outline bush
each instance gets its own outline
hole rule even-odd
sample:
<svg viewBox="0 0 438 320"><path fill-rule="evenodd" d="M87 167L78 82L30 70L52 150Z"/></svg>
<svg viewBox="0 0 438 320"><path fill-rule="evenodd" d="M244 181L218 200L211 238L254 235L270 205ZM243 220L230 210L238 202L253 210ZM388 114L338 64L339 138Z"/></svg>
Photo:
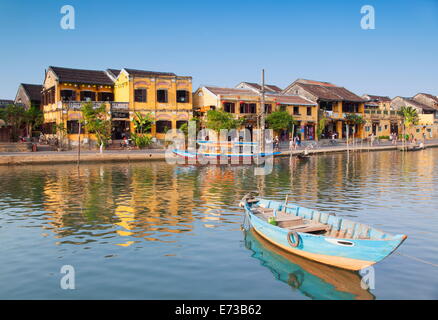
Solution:
<svg viewBox="0 0 438 320"><path fill-rule="evenodd" d="M379 136L378 139L382 140L387 139L385 140L389 140L390 137L388 136Z"/></svg>
<svg viewBox="0 0 438 320"><path fill-rule="evenodd" d="M136 146L141 149L142 149L148 146L152 143L152 137L148 135L132 133L131 137L134 144Z"/></svg>

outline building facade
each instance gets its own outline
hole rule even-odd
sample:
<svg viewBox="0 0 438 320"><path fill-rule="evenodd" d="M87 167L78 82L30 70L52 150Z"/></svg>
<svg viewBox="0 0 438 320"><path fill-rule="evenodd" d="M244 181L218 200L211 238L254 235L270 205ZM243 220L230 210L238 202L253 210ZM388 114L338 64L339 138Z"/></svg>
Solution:
<svg viewBox="0 0 438 320"><path fill-rule="evenodd" d="M23 105L28 110L31 106L40 107L41 105L41 101L43 86L35 84L27 84L21 83L18 88L14 103Z"/></svg>
<svg viewBox="0 0 438 320"><path fill-rule="evenodd" d="M247 88L229 88L208 86L204 86L197 89L193 96L194 106L194 111L203 117L208 110L222 110L231 114L237 119L243 119L243 124L241 129L246 128L252 134L253 130L257 128L258 124L258 117L261 113L262 109L261 95L257 91ZM302 139L307 140L311 140L315 139L315 128L317 116L317 104L303 97L295 95L282 95L269 92L265 94L264 110L266 115L276 111L286 111L293 116L297 124L295 127L295 134L300 134ZM281 132L276 132L281 140L286 140L293 134L285 130Z"/></svg>
<svg viewBox="0 0 438 320"><path fill-rule="evenodd" d="M397 135L401 133L400 129L402 124L402 118L397 111L391 108L391 99L386 96L382 96L366 94L361 97L366 100L365 105L364 115L366 122L364 130L365 130L365 135L371 134L375 136L384 138L389 137L392 133Z"/></svg>
<svg viewBox="0 0 438 320"><path fill-rule="evenodd" d="M143 115L149 114L154 121L151 132L152 135L158 139L164 139L166 132L171 129L177 129L192 118L193 103L192 102L192 78L188 76L178 76L173 73L156 72L131 69L122 69L117 76L113 78L114 82L114 94L115 102L125 104L129 107L123 115L124 120L120 118L117 120L121 122L132 120L136 112L138 112ZM131 122L130 129L133 133L134 128ZM127 122L125 126L130 126Z"/></svg>
<svg viewBox="0 0 438 320"><path fill-rule="evenodd" d="M46 72L42 92L42 107L44 114L44 132L49 133L55 133L54 126L63 123L67 129L67 139L74 146L80 138L84 143L95 140L94 135L89 133L82 129L79 135L79 122L83 119L81 107L84 102L90 102L97 107L105 104L106 118L111 120L111 138L113 142L131 134L135 129L132 122L137 112L144 115L149 114L153 121L151 135L159 139L164 139L166 130L176 129L192 117L191 77L179 77L172 73L167 73L128 69L87 70L56 67L50 66Z"/></svg>
<svg viewBox="0 0 438 320"><path fill-rule="evenodd" d="M324 128L321 135L322 138L331 138L334 136L339 139L347 138L347 128L349 137L355 136L361 138L365 136L363 125L358 125L350 124L347 117L348 114L354 114L360 116L364 116L364 99L358 96L345 88L337 86L332 83L302 79L298 79L292 83L282 91L283 95L291 94L300 95L317 104L318 116L318 121L324 118Z"/></svg>

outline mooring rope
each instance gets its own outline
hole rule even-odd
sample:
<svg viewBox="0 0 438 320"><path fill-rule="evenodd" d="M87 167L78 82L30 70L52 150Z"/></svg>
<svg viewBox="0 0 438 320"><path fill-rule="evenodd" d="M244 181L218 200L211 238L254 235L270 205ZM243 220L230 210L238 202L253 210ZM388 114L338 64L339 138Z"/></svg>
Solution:
<svg viewBox="0 0 438 320"><path fill-rule="evenodd" d="M397 253L397 254L407 257L420 262L436 267L438 267L438 264L435 264L433 263L419 258L402 253L398 252Z"/></svg>

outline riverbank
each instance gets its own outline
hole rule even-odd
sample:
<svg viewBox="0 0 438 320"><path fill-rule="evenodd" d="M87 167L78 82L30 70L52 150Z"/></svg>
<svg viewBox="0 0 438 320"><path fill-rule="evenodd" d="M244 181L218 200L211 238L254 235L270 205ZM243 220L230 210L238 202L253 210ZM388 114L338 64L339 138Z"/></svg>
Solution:
<svg viewBox="0 0 438 320"><path fill-rule="evenodd" d="M164 150L154 149L149 150L109 150L102 153L94 151L82 151L80 155L80 163L128 162L165 160L165 154ZM45 151L41 152L0 153L0 165L21 165L38 164L77 163L78 159L78 155L76 151L64 151L60 152L54 151ZM354 152L384 151L389 150L395 150L401 145L383 144L371 146L367 145L356 145L356 146L340 144L341 145L312 148L308 149L310 154L314 154L338 152L345 152L349 151ZM298 154L303 152L304 146L292 151L286 150L287 146L283 146L280 156L287 156ZM426 148L438 147L438 140L430 140L426 142Z"/></svg>

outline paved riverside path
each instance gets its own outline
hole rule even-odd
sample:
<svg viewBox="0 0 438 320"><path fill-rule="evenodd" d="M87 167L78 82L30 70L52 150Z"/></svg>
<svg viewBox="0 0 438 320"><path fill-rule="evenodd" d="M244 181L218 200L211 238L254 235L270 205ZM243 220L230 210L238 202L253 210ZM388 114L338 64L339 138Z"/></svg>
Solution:
<svg viewBox="0 0 438 320"><path fill-rule="evenodd" d="M161 149L145 149L143 150L104 150L102 154L97 151L81 150L80 159L80 163L119 162L128 162L158 160L165 160L165 150ZM62 151L16 152L0 153L0 165L15 165L69 163L77 163L77 151ZM336 145L318 146L313 148L307 148L309 154L354 151L360 151L364 152L369 151L396 150L402 143L392 144L389 142L382 142L372 145L366 144L346 145L344 142ZM288 156L296 154L303 153L306 147L302 146L293 151L288 150L288 144L284 143L280 145L281 156ZM438 147L438 139L425 141L426 147Z"/></svg>

